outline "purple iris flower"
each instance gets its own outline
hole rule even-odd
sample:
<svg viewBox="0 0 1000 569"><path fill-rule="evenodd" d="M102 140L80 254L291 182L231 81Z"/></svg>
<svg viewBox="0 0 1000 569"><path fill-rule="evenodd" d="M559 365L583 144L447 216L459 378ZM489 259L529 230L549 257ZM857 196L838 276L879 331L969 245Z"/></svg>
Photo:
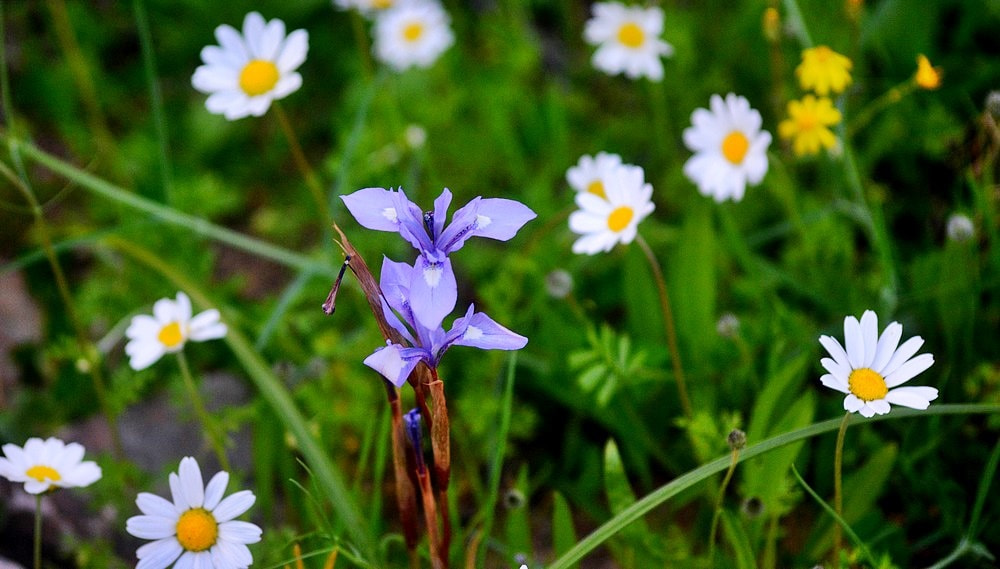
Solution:
<svg viewBox="0 0 1000 569"><path fill-rule="evenodd" d="M431 328L424 326L415 316L413 307L421 302L413 302L420 297L410 287L416 273L420 271L419 267L384 258L380 282L383 293L383 311L389 324L406 339L410 347L390 343L377 349L363 361L366 365L377 371L396 386L401 387L419 362L423 361L430 367L436 369L443 354L453 345L468 346L484 349L517 350L525 346L528 340L497 323L484 313L475 312L474 305L470 305L465 315L455 320L450 330L446 332L441 325Z"/></svg>
<svg viewBox="0 0 1000 569"><path fill-rule="evenodd" d="M395 191L382 188L366 188L341 197L348 209L361 225L370 229L399 233L420 252L407 287L413 296L422 300L413 303L412 312L417 322L429 329L439 328L444 318L454 309L457 299L457 284L448 255L460 249L469 238L475 236L505 241L511 239L524 224L537 216L532 210L519 202L507 199L477 197L455 212L449 225L444 224L453 197L447 187L435 201L433 210L425 212L407 198L402 189Z"/></svg>

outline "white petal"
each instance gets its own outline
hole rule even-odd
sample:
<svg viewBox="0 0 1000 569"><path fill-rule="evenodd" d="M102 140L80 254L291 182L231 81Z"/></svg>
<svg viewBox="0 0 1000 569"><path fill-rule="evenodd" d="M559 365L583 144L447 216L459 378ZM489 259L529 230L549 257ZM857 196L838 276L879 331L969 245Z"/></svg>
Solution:
<svg viewBox="0 0 1000 569"><path fill-rule="evenodd" d="M820 342L837 363L843 368L852 369L846 352L839 342L834 337L824 335L819 338Z"/></svg>
<svg viewBox="0 0 1000 569"><path fill-rule="evenodd" d="M199 508L203 506L204 500L204 488L203 479L197 461L191 457L186 457L181 460L179 470L180 488L183 495L184 503L190 508Z"/></svg>
<svg viewBox="0 0 1000 569"><path fill-rule="evenodd" d="M844 404L844 409L850 412L857 412L862 409L865 405L863 401L858 398L853 394L849 394L845 397Z"/></svg>
<svg viewBox="0 0 1000 569"><path fill-rule="evenodd" d="M820 379L823 385L831 388L843 393L849 393L849 388L834 376L829 374L824 374Z"/></svg>
<svg viewBox="0 0 1000 569"><path fill-rule="evenodd" d="M938 398L938 390L932 387L920 386L914 386L912 387L902 387L890 390L885 398L888 402L898 405L921 410L928 408L930 401Z"/></svg>
<svg viewBox="0 0 1000 569"><path fill-rule="evenodd" d="M183 551L183 550L176 538L171 537L146 544L138 548L136 552L139 562L135 569L164 569L172 564Z"/></svg>
<svg viewBox="0 0 1000 569"><path fill-rule="evenodd" d="M878 333L877 316L873 310L866 310L863 314L860 323L863 344L864 346L864 358L861 366L870 368L875 357L878 339Z"/></svg>
<svg viewBox="0 0 1000 569"><path fill-rule="evenodd" d="M871 369L881 374L884 368L897 348L902 332L902 325L897 322L892 322L886 327L878 341L875 357L871 365Z"/></svg>
<svg viewBox="0 0 1000 569"><path fill-rule="evenodd" d="M885 377L887 387L892 388L902 384L929 368L934 362L933 355L926 353L918 356L906 362L890 374Z"/></svg>
<svg viewBox="0 0 1000 569"><path fill-rule="evenodd" d="M845 342L846 352L852 369L858 369L864 366L864 361L865 351L864 340L859 321L852 316L846 316L844 323Z"/></svg>
<svg viewBox="0 0 1000 569"><path fill-rule="evenodd" d="M924 342L920 336L916 336L906 341L895 351L893 355L884 367L881 373L885 378L892 374L902 365L912 357L920 348Z"/></svg>
<svg viewBox="0 0 1000 569"><path fill-rule="evenodd" d="M218 522L226 522L246 512L254 503L256 499L253 493L249 489L234 493L222 500L212 512Z"/></svg>
<svg viewBox="0 0 1000 569"><path fill-rule="evenodd" d="M872 409L876 414L883 415L889 413L891 408L889 402L885 399L880 399L878 400L874 400L867 403L868 407Z"/></svg>
<svg viewBox="0 0 1000 569"><path fill-rule="evenodd" d="M160 342L141 344L143 349L134 351L131 355L129 362L130 367L137 371L145 369L157 361L165 354L165 350Z"/></svg>
<svg viewBox="0 0 1000 569"><path fill-rule="evenodd" d="M150 539L157 540L166 538L176 534L176 519L172 519L160 516L144 515L130 517L126 522L126 531L133 536L145 539Z"/></svg>
<svg viewBox="0 0 1000 569"><path fill-rule="evenodd" d="M221 500L229 480L229 475L226 471L221 471L212 477L207 486L205 492L205 497L203 507L209 511L213 511L217 506Z"/></svg>
<svg viewBox="0 0 1000 569"><path fill-rule="evenodd" d="M136 497L136 503L142 513L151 516L158 516L175 520L178 518L178 514L172 502L154 494L142 492Z"/></svg>
<svg viewBox="0 0 1000 569"><path fill-rule="evenodd" d="M873 417L876 413L875 409L868 404L864 404L858 411L863 417L868 418Z"/></svg>
<svg viewBox="0 0 1000 569"><path fill-rule="evenodd" d="M275 62L279 70L283 75L295 70L305 61L308 50L308 34L306 30L297 30L288 35Z"/></svg>
<svg viewBox="0 0 1000 569"><path fill-rule="evenodd" d="M242 521L228 521L220 524L219 529L219 538L227 541L246 544L255 543L260 541L262 530L254 524Z"/></svg>

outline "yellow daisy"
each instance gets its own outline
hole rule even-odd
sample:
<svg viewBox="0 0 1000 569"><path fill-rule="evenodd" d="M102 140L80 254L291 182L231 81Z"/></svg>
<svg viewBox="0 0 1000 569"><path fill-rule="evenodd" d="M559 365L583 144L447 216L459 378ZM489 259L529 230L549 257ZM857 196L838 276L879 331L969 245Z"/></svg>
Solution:
<svg viewBox="0 0 1000 569"><path fill-rule="evenodd" d="M928 90L934 90L940 87L942 74L940 68L933 67L927 57L920 53L917 58L917 70L915 74L914 79L918 87Z"/></svg>
<svg viewBox="0 0 1000 569"><path fill-rule="evenodd" d="M789 117L779 124L778 131L782 139L793 139L793 150L797 156L817 154L821 148L832 149L838 141L829 127L841 121L841 114L832 104L831 100L826 97L817 98L810 94L799 100L793 100L788 103L788 111Z"/></svg>
<svg viewBox="0 0 1000 569"><path fill-rule="evenodd" d="M803 89L815 91L819 95L825 96L831 93L841 93L851 82L850 70L853 66L849 58L838 53L826 46L819 46L802 51L802 60L795 72Z"/></svg>

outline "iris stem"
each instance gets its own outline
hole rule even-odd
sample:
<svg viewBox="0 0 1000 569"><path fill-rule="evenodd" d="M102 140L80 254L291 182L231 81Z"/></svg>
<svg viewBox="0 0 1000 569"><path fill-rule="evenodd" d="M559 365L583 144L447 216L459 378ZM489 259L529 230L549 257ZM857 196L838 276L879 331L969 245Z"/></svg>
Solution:
<svg viewBox="0 0 1000 569"><path fill-rule="evenodd" d="M709 541L709 565L713 567L714 563L715 546L718 525L723 509L723 503L726 490L731 480L739 460L740 449L734 448L731 453L731 463L725 475L717 496L710 532Z"/></svg>
<svg viewBox="0 0 1000 569"><path fill-rule="evenodd" d="M660 265L651 248L642 236L637 234L636 240L646 257L648 261L657 285L667 339L681 406L686 417L691 418L693 413L687 390L686 383L677 342L675 326L666 285Z"/></svg>
<svg viewBox="0 0 1000 569"><path fill-rule="evenodd" d="M835 449L834 466L834 508L837 515L842 518L843 514L842 477L842 463L843 447L847 428L852 413L846 412L839 428ZM833 559L834 567L839 567L840 552L842 545L842 532L840 524L834 524L834 538Z"/></svg>
<svg viewBox="0 0 1000 569"><path fill-rule="evenodd" d="M34 538L33 549L34 569L41 569L41 556L42 534L42 494L38 494L35 496L36 500L36 508L34 524Z"/></svg>
<svg viewBox="0 0 1000 569"><path fill-rule="evenodd" d="M296 165L305 179L306 184L317 206L317 211L321 218L321 223L325 232L332 221L332 217L323 188L316 175L307 160L297 137L280 102L275 101L273 105L278 122L289 144Z"/></svg>
<svg viewBox="0 0 1000 569"><path fill-rule="evenodd" d="M184 382L197 416L208 436L222 470L231 471L225 450L225 446L221 438L218 426L206 410L197 386L190 371L186 357L183 351L179 351L176 355Z"/></svg>

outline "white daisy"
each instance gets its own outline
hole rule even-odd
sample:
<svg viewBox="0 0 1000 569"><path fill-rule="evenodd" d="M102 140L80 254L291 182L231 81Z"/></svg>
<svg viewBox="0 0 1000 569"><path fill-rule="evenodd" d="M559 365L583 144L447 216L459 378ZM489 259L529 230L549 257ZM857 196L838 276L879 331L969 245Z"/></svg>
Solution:
<svg viewBox="0 0 1000 569"><path fill-rule="evenodd" d="M262 529L253 523L233 520L247 511L255 502L255 495L247 489L222 498L229 480L229 474L224 471L217 472L205 487L197 461L189 456L181 460L178 472L169 474L169 484L173 502L151 493L139 493L135 502L143 514L129 518L126 523L126 530L133 536L156 541L140 546L136 553L139 562L135 569L163 569L176 562L176 568L225 569L245 569L254 561L247 545L260 542Z"/></svg>
<svg viewBox="0 0 1000 569"><path fill-rule="evenodd" d="M823 385L847 394L843 404L846 411L859 413L865 417L889 413L891 404L924 410L938 395L938 389L930 387L898 387L934 364L933 355L926 353L913 357L924 342L919 336L911 338L899 346L903 327L897 322L891 322L879 336L876 313L868 309L859 320L852 316L845 317L844 330L846 349L833 337L822 335L819 340L833 358L822 358L821 364L829 373L820 377Z"/></svg>
<svg viewBox="0 0 1000 569"><path fill-rule="evenodd" d="M741 201L747 184L756 185L762 180L768 170L767 150L772 138L769 132L761 130L762 119L758 111L751 108L749 102L744 97L729 93L724 100L718 95L712 95L710 102L711 110L699 108L692 113L692 126L684 130L683 139L688 148L695 153L684 165L684 173L696 184L703 195L713 197L718 203L728 199Z"/></svg>
<svg viewBox="0 0 1000 569"><path fill-rule="evenodd" d="M436 2L412 2L402 4L378 13L375 23L373 51L379 60L400 71L414 66L423 68L428 67L436 61L440 55L454 43L454 37L450 28L450 19L446 11Z"/></svg>
<svg viewBox="0 0 1000 569"><path fill-rule="evenodd" d="M405 3L410 3L417 0L333 0L333 5L342 10L346 10L355 9L367 16L372 15L377 12L386 10Z"/></svg>
<svg viewBox="0 0 1000 569"><path fill-rule="evenodd" d="M136 370L142 370L153 364L165 354L180 351L188 340L203 341L225 337L227 330L226 325L220 322L220 315L217 309L209 309L193 317L190 299L184 292L178 292L176 301L166 298L158 300L153 306L153 316L138 315L133 318L125 333L129 340L125 347L125 352L130 358L130 366Z"/></svg>
<svg viewBox="0 0 1000 569"><path fill-rule="evenodd" d="M0 476L17 483L24 483L24 490L30 494L40 494L56 488L85 487L100 479L102 475L101 467L91 461L82 461L85 451L84 447L77 443L65 444L62 440L53 437L43 440L34 436L26 442L23 448L13 444L2 445L4 457L0 457Z"/></svg>
<svg viewBox="0 0 1000 569"><path fill-rule="evenodd" d="M220 46L207 46L200 51L204 64L197 68L192 78L192 85L199 91L210 95L206 101L207 110L215 114L223 114L229 121L249 116L261 116L267 111L272 101L283 98L300 88L303 79L295 70L305 61L308 48L308 33L304 30L297 30L286 36L284 22L277 18L268 22L258 13L252 12L245 16L242 35L234 28L226 24L216 27L215 34Z"/></svg>
<svg viewBox="0 0 1000 569"><path fill-rule="evenodd" d="M638 223L652 212L655 206L651 201L652 186L644 181L644 171L640 166L620 165L611 170L602 180L606 196L606 200L589 192L576 193L575 200L580 209L570 215L569 224L571 230L582 235L573 245L572 252L592 255L602 251L608 251L619 242L629 244L636 236Z"/></svg>
<svg viewBox="0 0 1000 569"><path fill-rule="evenodd" d="M576 166L571 167L567 170L566 177L567 181L572 188L578 192L588 192L606 199L606 195L603 185L602 179L616 167L623 164L620 155L600 152L594 157L587 155L581 156Z"/></svg>
<svg viewBox="0 0 1000 569"><path fill-rule="evenodd" d="M599 46L592 58L593 65L598 69L612 75L623 73L632 80L644 76L657 82L663 78L663 67L660 58L664 56L668 57L673 54L673 47L659 37L663 30L664 15L660 8L627 7L616 2L598 2L592 8L593 16L585 25L584 38L589 44Z"/></svg>

